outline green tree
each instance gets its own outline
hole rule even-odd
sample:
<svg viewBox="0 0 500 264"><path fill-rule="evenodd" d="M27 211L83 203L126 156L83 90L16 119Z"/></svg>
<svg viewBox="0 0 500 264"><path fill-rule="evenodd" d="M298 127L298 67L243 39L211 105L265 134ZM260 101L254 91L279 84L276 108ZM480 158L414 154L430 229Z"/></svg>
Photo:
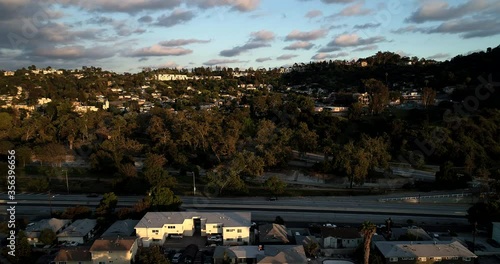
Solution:
<svg viewBox="0 0 500 264"><path fill-rule="evenodd" d="M50 229L46 228L47 229L44 229L40 232L39 241L45 245L52 245L54 241L55 241L57 237L55 233L55 232Z"/></svg>
<svg viewBox="0 0 500 264"><path fill-rule="evenodd" d="M154 210L159 211L174 210L178 210L182 203L182 200L177 196L167 187L155 187L150 191L151 201L151 205Z"/></svg>
<svg viewBox="0 0 500 264"><path fill-rule="evenodd" d="M284 193L285 190L287 186L288 185L279 178L280 177L275 176L271 176L266 180L264 184L269 191L273 194L278 195Z"/></svg>
<svg viewBox="0 0 500 264"><path fill-rule="evenodd" d="M352 188L354 182L358 183L362 183L368 174L370 166L370 158L369 154L363 148L356 146L351 140L349 143L345 144L341 150L338 154L335 159L335 166L340 169L346 173L349 179L350 184L350 188Z"/></svg>
<svg viewBox="0 0 500 264"><path fill-rule="evenodd" d="M16 148L16 159L18 159L24 168L26 165L26 164L31 162L33 153L32 149L27 146L22 146L18 148Z"/></svg>
<svg viewBox="0 0 500 264"><path fill-rule="evenodd" d="M361 232L363 236L364 240L363 246L364 250L364 264L369 264L370 250L370 246L372 238L376 231L376 226L372 223L368 221L364 221L361 227Z"/></svg>
<svg viewBox="0 0 500 264"><path fill-rule="evenodd" d="M423 90L422 95L422 103L426 109L429 106L434 105L436 96L436 91L429 87L425 87Z"/></svg>
<svg viewBox="0 0 500 264"><path fill-rule="evenodd" d="M96 209L95 213L99 218L106 219L110 217L113 213L117 205L118 201L118 197L112 192L108 193L105 193L98 206Z"/></svg>
<svg viewBox="0 0 500 264"><path fill-rule="evenodd" d="M8 260L12 263L31 263L32 250L31 247L28 242L26 235L24 231L19 231L16 241L16 247L15 256L7 255Z"/></svg>
<svg viewBox="0 0 500 264"><path fill-rule="evenodd" d="M72 207L66 208L64 212L61 214L61 218L65 219L69 219L73 220L89 218L92 214L92 210L89 207L78 205L74 207Z"/></svg>
<svg viewBox="0 0 500 264"><path fill-rule="evenodd" d="M164 167L167 161L165 156L156 154L148 153L144 162L143 174L148 183L152 186L163 187L167 187L172 188L177 184L176 179L168 174Z"/></svg>
<svg viewBox="0 0 500 264"><path fill-rule="evenodd" d="M315 257L319 251L320 250L320 246L317 242L310 240L304 246L305 253L309 256Z"/></svg>
<svg viewBox="0 0 500 264"><path fill-rule="evenodd" d="M374 79L369 79L363 81L368 93L370 94L370 98L369 107L371 113L375 114L379 114L384 110L387 105L389 101L389 92L388 87L378 80Z"/></svg>

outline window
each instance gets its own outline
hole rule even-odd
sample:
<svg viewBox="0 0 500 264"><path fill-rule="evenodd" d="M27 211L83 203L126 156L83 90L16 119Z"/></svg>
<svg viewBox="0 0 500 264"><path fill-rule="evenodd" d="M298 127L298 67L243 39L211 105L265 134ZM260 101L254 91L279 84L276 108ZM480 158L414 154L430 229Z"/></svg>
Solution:
<svg viewBox="0 0 500 264"><path fill-rule="evenodd" d="M238 242L242 242L242 237L240 235L237 239Z"/></svg>
<svg viewBox="0 0 500 264"><path fill-rule="evenodd" d="M426 261L426 257L420 257L419 256L418 261L422 261L422 262Z"/></svg>
<svg viewBox="0 0 500 264"><path fill-rule="evenodd" d="M233 232L236 230L234 229L226 229L226 232Z"/></svg>
<svg viewBox="0 0 500 264"><path fill-rule="evenodd" d="M242 233L242 229L237 229L237 233Z"/></svg>
<svg viewBox="0 0 500 264"><path fill-rule="evenodd" d="M442 257L434 257L433 260L436 261L442 261Z"/></svg>
<svg viewBox="0 0 500 264"><path fill-rule="evenodd" d="M398 258L396 257L390 257L389 261L392 262L398 262Z"/></svg>
<svg viewBox="0 0 500 264"><path fill-rule="evenodd" d="M159 230L152 230L152 234L153 233L157 235L159 232Z"/></svg>
<svg viewBox="0 0 500 264"><path fill-rule="evenodd" d="M471 258L469 257L463 257L463 259L462 257L463 261L471 261Z"/></svg>
<svg viewBox="0 0 500 264"><path fill-rule="evenodd" d="M175 229L175 226L169 226L166 228L171 229Z"/></svg>

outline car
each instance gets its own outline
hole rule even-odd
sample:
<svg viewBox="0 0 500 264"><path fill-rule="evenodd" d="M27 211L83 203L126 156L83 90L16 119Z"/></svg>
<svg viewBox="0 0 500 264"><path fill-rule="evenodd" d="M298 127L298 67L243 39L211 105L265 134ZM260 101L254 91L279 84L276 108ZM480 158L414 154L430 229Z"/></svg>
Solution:
<svg viewBox="0 0 500 264"><path fill-rule="evenodd" d="M180 263L181 261L182 254L180 253L176 253L172 258L172 263Z"/></svg>
<svg viewBox="0 0 500 264"><path fill-rule="evenodd" d="M222 236L220 235L209 235L208 237L207 235L207 240L209 241L218 242L222 242Z"/></svg>
<svg viewBox="0 0 500 264"><path fill-rule="evenodd" d="M266 200L271 201L275 201L279 199L276 197L270 197Z"/></svg>
<svg viewBox="0 0 500 264"><path fill-rule="evenodd" d="M67 241L62 245L65 246L78 246L79 244L78 242L74 241Z"/></svg>
<svg viewBox="0 0 500 264"><path fill-rule="evenodd" d="M182 239L183 237L183 235L181 234L171 234L170 233L169 238Z"/></svg>
<svg viewBox="0 0 500 264"><path fill-rule="evenodd" d="M331 227L335 228L338 227L334 224L329 223L325 223L323 226L327 227Z"/></svg>
<svg viewBox="0 0 500 264"><path fill-rule="evenodd" d="M98 197L100 196L96 193L90 193L92 194L88 194L87 197L92 198Z"/></svg>

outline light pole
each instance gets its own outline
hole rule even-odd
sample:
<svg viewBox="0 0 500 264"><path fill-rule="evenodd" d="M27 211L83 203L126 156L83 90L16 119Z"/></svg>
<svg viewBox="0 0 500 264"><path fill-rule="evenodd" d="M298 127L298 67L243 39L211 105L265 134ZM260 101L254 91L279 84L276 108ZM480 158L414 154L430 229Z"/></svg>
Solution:
<svg viewBox="0 0 500 264"><path fill-rule="evenodd" d="M193 180L193 196L197 195L196 194L195 178L195 174L193 170L192 174Z"/></svg>

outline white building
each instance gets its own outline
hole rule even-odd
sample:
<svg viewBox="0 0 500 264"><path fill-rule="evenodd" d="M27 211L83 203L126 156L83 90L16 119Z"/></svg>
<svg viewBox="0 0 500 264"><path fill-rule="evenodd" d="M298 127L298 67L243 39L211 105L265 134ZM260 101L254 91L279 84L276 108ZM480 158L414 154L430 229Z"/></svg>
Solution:
<svg viewBox="0 0 500 264"><path fill-rule="evenodd" d="M210 234L223 234L223 245L231 245L235 244L242 245L250 242L251 212L228 212L222 213L200 212L148 212L135 227L137 236L141 238L143 242L150 241L154 244L163 244L166 238L172 234L180 234L184 236L192 236L196 234L203 236Z"/></svg>
<svg viewBox="0 0 500 264"><path fill-rule="evenodd" d="M95 228L98 222L94 219L79 219L74 222L63 230L62 232L57 235L58 242L71 242L73 241L81 244L85 243L88 239L93 237Z"/></svg>
<svg viewBox="0 0 500 264"><path fill-rule="evenodd" d="M92 259L93 263L106 264L110 263L117 264L130 264L134 259L138 248L137 237L118 237L116 238L100 238L94 241L90 249Z"/></svg>
<svg viewBox="0 0 500 264"><path fill-rule="evenodd" d="M156 76L155 74L155 79L161 81L182 80L186 80L188 79L187 75L177 74L157 74Z"/></svg>

